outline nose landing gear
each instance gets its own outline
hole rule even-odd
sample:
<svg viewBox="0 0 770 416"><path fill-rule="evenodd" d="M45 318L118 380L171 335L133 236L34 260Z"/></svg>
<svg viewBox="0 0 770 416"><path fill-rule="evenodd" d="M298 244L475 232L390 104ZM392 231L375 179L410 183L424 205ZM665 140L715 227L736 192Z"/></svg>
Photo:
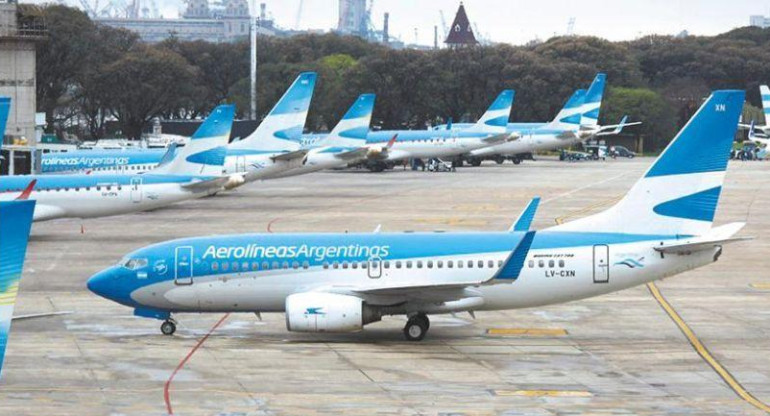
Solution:
<svg viewBox="0 0 770 416"><path fill-rule="evenodd" d="M173 319L168 319L162 323L160 327L162 333L165 335L169 336L174 334L176 330L176 323Z"/></svg>
<svg viewBox="0 0 770 416"><path fill-rule="evenodd" d="M421 341L425 336L430 326L430 322L427 315L423 313L418 313L409 318L403 330L405 337L408 341Z"/></svg>

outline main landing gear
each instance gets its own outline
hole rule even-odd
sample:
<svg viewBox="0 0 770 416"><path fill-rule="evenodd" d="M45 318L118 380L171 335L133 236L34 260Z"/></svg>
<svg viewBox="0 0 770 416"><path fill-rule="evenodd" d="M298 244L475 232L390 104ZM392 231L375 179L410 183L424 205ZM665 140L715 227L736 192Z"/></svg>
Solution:
<svg viewBox="0 0 770 416"><path fill-rule="evenodd" d="M427 315L423 313L419 313L409 317L409 318L403 330L405 336L408 341L419 341L424 338L430 326L430 322Z"/></svg>
<svg viewBox="0 0 770 416"><path fill-rule="evenodd" d="M169 336L174 334L176 330L176 323L175 321L171 319L167 319L161 324L160 328L162 333L165 335Z"/></svg>

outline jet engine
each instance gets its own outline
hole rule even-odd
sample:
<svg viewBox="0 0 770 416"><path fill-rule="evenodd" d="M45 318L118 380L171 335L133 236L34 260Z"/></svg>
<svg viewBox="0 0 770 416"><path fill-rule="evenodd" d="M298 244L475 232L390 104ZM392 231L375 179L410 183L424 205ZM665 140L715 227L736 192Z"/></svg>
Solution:
<svg viewBox="0 0 770 416"><path fill-rule="evenodd" d="M353 296L330 293L316 292L295 293L286 298L285 305L286 326L289 331L302 332L352 332L361 330L368 323L379 321L381 317L380 312L365 304L363 299Z"/></svg>
<svg viewBox="0 0 770 416"><path fill-rule="evenodd" d="M239 174L233 174L228 177L228 181L225 183L224 187L226 190L230 190L242 185L246 182L243 176Z"/></svg>

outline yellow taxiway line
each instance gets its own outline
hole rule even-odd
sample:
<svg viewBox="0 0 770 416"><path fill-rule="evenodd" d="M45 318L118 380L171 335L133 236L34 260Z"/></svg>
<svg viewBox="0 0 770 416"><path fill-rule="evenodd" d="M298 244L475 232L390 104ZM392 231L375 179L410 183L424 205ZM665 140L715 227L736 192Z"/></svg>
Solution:
<svg viewBox="0 0 770 416"><path fill-rule="evenodd" d="M563 390L494 390L494 394L498 396L513 396L536 397L592 397L591 393L587 391Z"/></svg>
<svg viewBox="0 0 770 416"><path fill-rule="evenodd" d="M754 283L750 285L752 288L762 290L770 290L770 283Z"/></svg>
<svg viewBox="0 0 770 416"><path fill-rule="evenodd" d="M647 284L649 291L679 328L699 355L709 364L730 387L734 392L744 400L755 407L765 412L770 413L770 406L756 398L743 387L714 357L703 344L691 329L671 305L663 296L655 283L652 282Z"/></svg>

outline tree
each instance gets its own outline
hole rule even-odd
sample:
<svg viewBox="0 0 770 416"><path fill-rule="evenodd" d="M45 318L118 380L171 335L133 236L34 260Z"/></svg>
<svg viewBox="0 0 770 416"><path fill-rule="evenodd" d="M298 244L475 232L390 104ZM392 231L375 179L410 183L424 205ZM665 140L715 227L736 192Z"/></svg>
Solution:
<svg viewBox="0 0 770 416"><path fill-rule="evenodd" d="M602 105L601 117L604 124L616 123L625 115L629 115L632 121L640 120L645 124L635 128L637 139L644 139L644 146L646 150L663 148L674 136L677 128L675 115L673 109L661 95L653 90L642 88L629 88L616 87L609 88L607 96Z"/></svg>
<svg viewBox="0 0 770 416"><path fill-rule="evenodd" d="M162 47L152 47L140 44L133 48L118 60L103 67L104 81L110 86L107 106L112 114L118 121L124 135L129 138L140 139L143 127L154 117L168 111L178 111L190 95L190 88L196 77L195 69L186 62L179 54Z"/></svg>

